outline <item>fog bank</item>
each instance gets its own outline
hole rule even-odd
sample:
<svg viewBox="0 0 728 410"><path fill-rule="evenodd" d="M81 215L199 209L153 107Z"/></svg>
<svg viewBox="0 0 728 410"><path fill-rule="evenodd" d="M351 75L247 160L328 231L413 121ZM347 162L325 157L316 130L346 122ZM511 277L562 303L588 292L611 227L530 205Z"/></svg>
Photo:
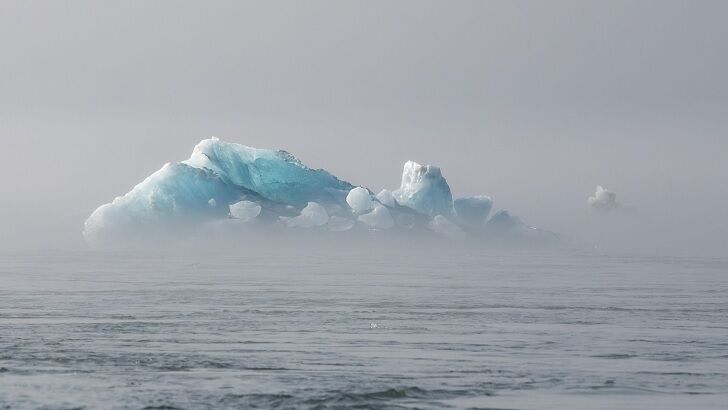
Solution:
<svg viewBox="0 0 728 410"><path fill-rule="evenodd" d="M134 2L113 4L88 1L54 2L4 1L0 7L0 134L5 155L0 164L0 248L84 247L80 232L85 218L99 205L125 192L166 162L183 160L199 140L213 135L255 147L286 149L311 166L324 168L349 181L366 181L374 192L398 186L402 163L409 160L441 166L456 197L486 193L494 198L493 210L508 209L532 225L566 234L582 243L610 243L619 248L665 253L728 255L725 181L728 167L721 154L728 151L728 30L724 23L728 5L719 1L607 2L401 2L386 4L359 2ZM592 214L584 201L600 184L617 193L619 202L634 208L637 213L608 223Z"/></svg>

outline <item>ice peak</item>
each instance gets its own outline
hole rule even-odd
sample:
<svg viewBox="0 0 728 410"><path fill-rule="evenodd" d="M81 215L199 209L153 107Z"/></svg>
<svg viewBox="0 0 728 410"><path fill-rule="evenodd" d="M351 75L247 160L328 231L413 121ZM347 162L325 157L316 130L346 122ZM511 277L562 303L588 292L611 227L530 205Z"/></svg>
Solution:
<svg viewBox="0 0 728 410"><path fill-rule="evenodd" d="M447 182L443 176L439 167L432 165L423 165L413 161L407 161L404 165L400 188L392 193L399 204L412 208L416 211L430 216L441 215L451 215L453 203L451 191Z"/></svg>

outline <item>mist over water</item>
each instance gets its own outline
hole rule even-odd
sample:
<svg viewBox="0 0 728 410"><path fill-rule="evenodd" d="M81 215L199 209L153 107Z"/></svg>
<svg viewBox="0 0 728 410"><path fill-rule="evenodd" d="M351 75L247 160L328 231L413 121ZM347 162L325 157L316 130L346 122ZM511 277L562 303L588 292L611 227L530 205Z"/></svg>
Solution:
<svg viewBox="0 0 728 410"><path fill-rule="evenodd" d="M604 2L468 2L404 1L386 5L316 1L311 4L219 1L212 5L186 1L117 4L77 1L64 4L8 1L0 5L0 138L5 156L0 163L0 246L4 249L83 248L80 232L85 219L98 206L125 192L165 163L186 159L195 143L212 136L260 148L286 149L313 167L327 169L343 179L363 184L374 191L396 188L405 160L441 166L456 196L487 194L495 199L493 212L505 208L531 225L564 234L582 242L598 242L603 235L584 201L600 183L617 193L619 201L638 210L638 219L624 223L627 232L614 232L613 245L629 243L651 253L725 256L728 218L719 204L727 201L725 183L728 166L720 154L727 151L728 63L726 48L725 1Z"/></svg>

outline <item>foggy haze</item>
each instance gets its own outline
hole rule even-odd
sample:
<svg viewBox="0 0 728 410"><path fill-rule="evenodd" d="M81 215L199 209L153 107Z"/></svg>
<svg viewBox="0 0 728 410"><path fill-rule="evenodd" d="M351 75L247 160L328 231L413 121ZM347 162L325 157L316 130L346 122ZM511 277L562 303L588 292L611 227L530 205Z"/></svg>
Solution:
<svg viewBox="0 0 728 410"><path fill-rule="evenodd" d="M405 160L440 165L455 197L484 193L494 198L494 210L507 209L529 224L587 241L621 238L624 248L681 253L728 254L725 237L728 170L724 157L728 149L728 52L725 2L649 1L451 2L132 2L47 2L3 1L0 5L0 137L5 155L0 163L0 249L82 246L82 223L97 206L123 194L167 162L186 159L197 142L212 135L249 146L286 149L314 168L325 168L341 178L374 189L397 188ZM586 201L598 184L616 192L619 203L636 209L626 220L590 215Z"/></svg>

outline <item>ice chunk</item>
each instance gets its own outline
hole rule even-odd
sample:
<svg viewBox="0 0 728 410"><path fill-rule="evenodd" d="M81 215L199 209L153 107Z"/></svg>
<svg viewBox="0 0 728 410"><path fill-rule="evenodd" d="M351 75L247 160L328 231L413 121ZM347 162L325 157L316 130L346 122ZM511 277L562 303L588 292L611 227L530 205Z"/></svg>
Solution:
<svg viewBox="0 0 728 410"><path fill-rule="evenodd" d="M459 198L454 201L454 209L459 219L463 225L469 228L475 228L484 226L488 215L492 207L493 200L487 196L474 196L472 197Z"/></svg>
<svg viewBox="0 0 728 410"><path fill-rule="evenodd" d="M327 227L330 231L336 232L340 232L350 230L356 223L356 221L351 219L337 216L332 216L329 220Z"/></svg>
<svg viewBox="0 0 728 410"><path fill-rule="evenodd" d="M208 200L208 205L213 208L217 206L217 204L214 198L212 198Z"/></svg>
<svg viewBox="0 0 728 410"><path fill-rule="evenodd" d="M616 200L616 193L613 192L606 189L599 184L596 188L595 194L587 199L587 203L592 209L603 210L610 210L616 208L617 205Z"/></svg>
<svg viewBox="0 0 728 410"><path fill-rule="evenodd" d="M356 187L351 189L346 198L346 201L349 205L356 213L360 214L365 213L373 209L375 204L372 200L369 192L367 189L360 187Z"/></svg>
<svg viewBox="0 0 728 410"><path fill-rule="evenodd" d="M295 227L308 228L326 225L329 220L328 214L325 208L321 205L315 202L309 202L305 208L301 212L298 216L288 219L286 222L289 227Z"/></svg>
<svg viewBox="0 0 728 410"><path fill-rule="evenodd" d="M396 206L396 202L394 197L392 191L391 191L387 189L382 189L376 196L377 200L382 204L388 207L394 207Z"/></svg>
<svg viewBox="0 0 728 410"><path fill-rule="evenodd" d="M254 202L243 200L245 201L240 201L229 206L230 211L230 215L235 218L239 219L243 221L249 221L255 219L261 213L262 207L258 204Z"/></svg>
<svg viewBox="0 0 728 410"><path fill-rule="evenodd" d="M440 234L451 237L461 237L465 235L465 232L458 226L442 215L436 215L429 224L428 227L432 230Z"/></svg>
<svg viewBox="0 0 728 410"><path fill-rule="evenodd" d="M360 221L371 227L379 229L389 229L394 226L394 220L391 215L388 209L382 205L378 205L369 213L362 215L358 217L359 221Z"/></svg>
<svg viewBox="0 0 728 410"><path fill-rule="evenodd" d="M421 165L413 161L408 161L404 166L401 184L400 188L392 193L398 203L421 213L432 216L440 214L449 216L452 212L452 195L449 187L439 168L431 165Z"/></svg>

